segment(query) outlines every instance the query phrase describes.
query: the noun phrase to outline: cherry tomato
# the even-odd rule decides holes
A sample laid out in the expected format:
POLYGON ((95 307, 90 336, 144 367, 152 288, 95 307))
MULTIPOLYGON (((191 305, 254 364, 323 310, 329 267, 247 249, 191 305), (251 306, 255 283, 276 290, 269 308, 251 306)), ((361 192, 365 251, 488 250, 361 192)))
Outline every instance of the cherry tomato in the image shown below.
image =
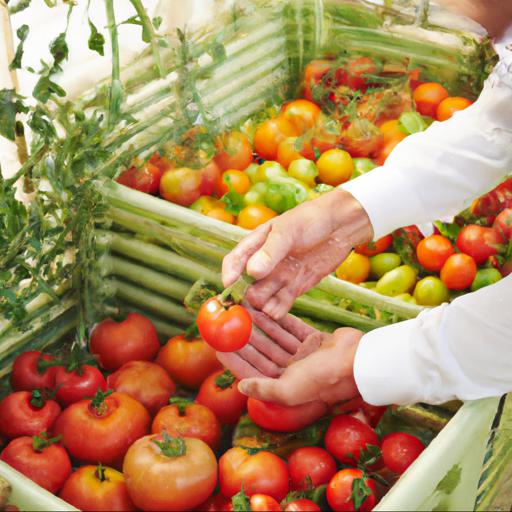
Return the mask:
POLYGON ((419 456, 425 448, 422 442, 417 438, 409 434, 401 432, 397 432, 386 435, 382 440, 382 454, 383 460, 387 468, 399 474, 403 474, 409 467, 419 456))
POLYGON ((20 437, 10 442, 0 455, 0 459, 8 464, 12 467, 32 480, 37 484, 52 493, 57 493, 61 488, 72 471, 71 462, 64 448, 55 443, 56 439, 47 439, 41 436, 32 437, 20 437))
POLYGON ((164 433, 144 437, 133 444, 127 452, 123 465, 123 471, 130 496, 137 507, 146 511, 180 511, 193 509, 210 497, 217 483, 217 462, 211 449, 202 440, 191 438, 172 438, 164 433))
POLYGON ((202 177, 199 170, 183 167, 166 171, 162 176, 160 184, 160 196, 164 199, 183 206, 190 206, 202 195, 201 191, 202 177))
POLYGON ((490 285, 494 284, 498 282, 502 279, 502 274, 497 269, 493 268, 486 268, 478 271, 474 280, 471 286, 471 291, 473 292, 490 285))
POLYGON ((414 298, 418 305, 434 307, 449 301, 450 297, 449 290, 445 284, 437 277, 429 276, 417 282, 414 292, 414 298))
POLYGON ((456 252, 450 240, 442 235, 431 235, 420 242, 417 247, 416 252, 419 263, 427 270, 433 272, 439 272, 442 268, 448 258, 456 252))
POLYGON ((225 208, 225 204, 218 199, 214 198, 210 196, 202 196, 190 206, 190 209, 198 212, 204 215, 206 215, 213 209, 221 208, 225 208))
POLYGON ((277 156, 277 160, 282 167, 288 169, 291 163, 296 160, 304 158, 301 153, 297 150, 296 146, 298 137, 288 137, 279 144, 277 156))
POLYGON ((512 260, 507 260, 503 265, 500 270, 503 277, 507 277, 508 275, 512 274, 512 260))
POLYGON ((345 150, 354 158, 364 158, 377 155, 384 144, 384 138, 378 127, 373 123, 366 119, 356 119, 343 131, 341 143, 345 150))
POLYGON ((387 235, 375 241, 371 242, 367 244, 358 246, 355 249, 357 253, 370 257, 375 256, 386 251, 393 243, 393 239, 392 235, 387 235))
POLYGON ((209 212, 205 215, 216 220, 230 224, 235 224, 235 219, 234 215, 227 211, 225 208, 218 207, 207 211, 209 212))
POLYGON ((157 151, 150 157, 149 162, 160 170, 162 174, 174 166, 173 162, 166 157, 167 156, 162 155, 157 151))
POLYGON ((471 212, 477 216, 496 216, 503 210, 507 208, 512 208, 512 178, 509 178, 499 185, 490 192, 486 194, 474 202, 471 207, 471 212))
POLYGON ((499 233, 504 241, 509 241, 512 237, 512 208, 507 208, 500 213, 496 218, 493 224, 493 228, 499 233))
POLYGON ((277 156, 279 144, 288 137, 298 136, 299 133, 295 125, 285 118, 281 116, 266 121, 259 125, 256 130, 254 136, 254 148, 257 154, 266 160, 275 160, 277 156))
POLYGON ((243 209, 238 216, 237 225, 245 229, 253 230, 277 216, 277 214, 272 210, 262 205, 251 205, 243 209))
POLYGON ((290 475, 291 490, 309 490, 328 483, 337 471, 336 467, 336 463, 332 456, 324 449, 317 447, 303 447, 296 450, 289 456, 288 463, 290 475))
POLYGON ((319 506, 313 501, 305 498, 294 500, 288 503, 284 508, 284 512, 320 512, 321 510, 319 506))
POLYGON ((308 186, 312 188, 316 187, 316 179, 318 175, 318 170, 314 162, 304 158, 299 158, 301 159, 294 160, 290 165, 288 169, 288 175, 304 183, 308 186))
POLYGON ((477 266, 474 260, 471 256, 462 253, 458 253, 449 257, 441 270, 440 277, 444 284, 451 290, 463 290, 470 287, 477 273, 477 266))
POLYGON ((371 277, 378 280, 384 276, 388 272, 400 266, 401 264, 401 259, 399 255, 394 253, 382 253, 377 255, 370 258, 371 271, 370 273, 371 277))
POLYGON ((212 411, 203 405, 194 403, 184 399, 177 398, 172 400, 171 404, 161 409, 153 421, 151 430, 154 435, 165 431, 172 437, 184 437, 201 439, 214 451, 219 448, 221 433, 220 423, 212 411))
POLYGON ((321 110, 319 106, 311 101, 304 99, 297 99, 285 105, 282 111, 282 116, 294 125, 299 134, 301 134, 315 127, 318 118, 321 112, 321 110))
POLYGON ((255 172, 253 180, 256 183, 267 182, 275 178, 283 177, 287 177, 288 175, 285 168, 277 162, 271 161, 266 161, 259 166, 255 172))
POLYGON ((149 414, 142 404, 125 394, 117 392, 104 394, 99 391, 92 400, 82 400, 71 405, 61 413, 54 426, 54 434, 62 436, 62 443, 71 456, 83 462, 108 464, 116 466, 120 464, 127 450, 133 442, 149 432, 150 420, 149 414))
POLYGON ((247 406, 249 415, 252 421, 264 429, 281 432, 296 432, 311 424, 325 414, 327 409, 323 403, 317 402, 313 402, 295 406, 286 406, 264 401, 260 401, 252 397, 248 399, 247 406))
POLYGON ((78 369, 69 371, 65 368, 61 366, 56 368, 55 378, 56 398, 61 405, 66 406, 86 398, 92 398, 99 388, 104 392, 107 388, 107 383, 101 372, 95 367, 88 365, 81 365, 78 369))
POLYGON ((51 430, 55 422, 61 411, 60 407, 55 401, 46 399, 37 389, 31 392, 27 391, 18 391, 6 396, 0 403, 0 434, 8 438, 13 438, 23 436, 32 436, 51 430))
POLYGON ((216 357, 215 351, 200 338, 189 338, 185 335, 181 335, 172 338, 161 348, 155 362, 164 368, 175 381, 188 388, 197 389, 207 377, 215 371, 222 368, 216 357))
POLYGON ((215 161, 219 168, 223 171, 230 169, 244 170, 253 162, 253 156, 252 147, 250 142, 246 135, 235 131, 220 137, 217 143, 217 148, 218 152, 215 158, 215 161))
POLYGON ((162 173, 161 169, 149 162, 145 162, 140 168, 134 166, 122 172, 119 176, 116 181, 121 184, 136 190, 153 195, 157 195, 158 194, 162 173))
POLYGON ((370 57, 358 57, 350 60, 347 64, 347 85, 354 90, 365 90, 367 85, 371 80, 371 78, 365 75, 375 75, 379 72, 376 64, 370 57))
POLYGON ((406 138, 407 134, 400 128, 400 119, 396 119, 383 122, 379 128, 383 136, 385 144, 392 141, 400 141, 406 138))
POLYGON ((456 112, 461 111, 471 106, 473 102, 465 98, 461 97, 448 97, 441 102, 438 106, 436 112, 436 116, 438 121, 444 121, 452 117, 456 112))
POLYGON ((331 422, 326 433, 324 441, 327 450, 338 460, 344 464, 355 466, 359 461, 362 452, 366 450, 368 446, 379 446, 379 441, 378 436, 372 428, 354 417, 347 415, 337 415, 331 422))
POLYGON ((229 185, 238 194, 243 195, 248 192, 251 186, 251 182, 248 176, 242 171, 233 169, 225 171, 219 179, 217 183, 215 192, 220 197, 221 197, 230 192, 229 185))
POLYGON ((456 244, 460 251, 473 257, 475 261, 478 265, 483 264, 489 257, 498 253, 499 246, 502 242, 501 237, 498 231, 492 228, 487 228, 475 225, 468 225, 462 229, 457 238, 456 244))
POLYGON ((103 321, 94 328, 91 336, 89 348, 92 354, 96 356, 100 366, 106 370, 113 371, 118 369, 127 362, 135 360, 153 360, 160 347, 156 330, 151 321, 144 316, 137 313, 129 313, 124 321, 118 322, 110 318, 103 321))
POLYGON ((203 383, 196 398, 197 402, 209 408, 215 415, 222 424, 233 425, 237 423, 240 417, 246 409, 247 405, 247 397, 240 392, 237 387, 238 381, 229 370, 219 370, 208 377, 203 383))
POLYGON ((304 74, 304 97, 312 102, 315 98, 315 88, 332 69, 333 62, 329 60, 313 60, 306 66, 304 74))
POLYGON ((421 84, 413 91, 413 98, 416 104, 416 108, 419 113, 425 116, 429 116, 435 119, 437 109, 440 103, 449 96, 448 92, 442 85, 432 82, 421 84))
POLYGON ((280 505, 273 497, 262 494, 255 494, 250 497, 250 508, 252 512, 281 512, 282 510, 280 505))
POLYGON ((14 361, 10 379, 11 387, 16 391, 31 391, 35 389, 51 389, 54 387, 55 375, 55 367, 45 367, 45 363, 52 361, 54 359, 51 355, 44 354, 39 351, 28 351, 19 355, 14 361))
POLYGON ((369 258, 356 252, 352 252, 338 268, 336 271, 336 276, 340 279, 357 284, 361 283, 367 280, 370 274, 370 269, 371 267, 369 258))
POLYGON ((169 399, 175 392, 176 388, 173 382, 165 370, 157 364, 146 361, 130 361, 124 365, 114 373, 107 378, 108 387, 116 391, 125 393, 141 403, 153 415, 157 413, 161 408, 167 404, 169 399))
POLYGON ((321 155, 317 162, 317 166, 319 174, 319 180, 323 183, 334 186, 337 186, 351 179, 354 169, 354 164, 352 158, 348 152, 340 149, 331 149, 321 155))
POLYGON ((200 195, 213 195, 215 192, 218 183, 221 178, 222 174, 221 169, 217 165, 213 159, 202 168, 199 171, 201 175, 200 195))
POLYGON ((256 494, 267 494, 280 502, 287 495, 289 488, 288 482, 289 476, 286 464, 281 458, 271 452, 261 451, 253 455, 241 447, 234 447, 225 452, 219 460, 219 478, 221 491, 224 496, 231 497, 238 493, 243 486, 244 492, 249 496, 256 494))
POLYGON ((239 350, 249 342, 252 330, 252 319, 247 311, 243 306, 237 305, 226 305, 221 302, 218 297, 213 297, 204 303, 201 307, 196 319, 199 332, 204 340, 214 349, 221 352, 233 352, 239 350))
POLYGON ((76 508, 85 512, 106 511, 134 511, 136 509, 129 495, 123 474, 109 467, 88 465, 78 468, 67 480, 60 494, 60 498, 76 508))
POLYGON ((232 503, 231 499, 227 498, 220 493, 218 493, 207 500, 198 506, 195 510, 198 512, 233 512, 234 509, 232 503))
POLYGON ((386 273, 377 283, 377 284, 374 290, 383 295, 394 297, 402 294, 411 292, 416 282, 417 274, 416 270, 408 265, 403 265, 386 273))
POLYGON ((371 478, 367 478, 361 470, 357 469, 343 469, 336 474, 328 485, 326 494, 329 506, 336 512, 350 512, 355 511, 368 512, 372 510, 376 503, 376 487, 375 483, 371 478), (368 495, 364 499, 359 507, 356 507, 354 501, 355 495, 359 495, 360 500, 364 496, 363 492, 368 495), (359 487, 362 488, 359 494, 354 489, 354 481, 358 481, 359 487))
POLYGON ((338 414, 343 414, 355 412, 362 412, 370 425, 375 428, 378 424, 383 415, 387 411, 387 406, 374 406, 367 403, 360 397, 355 398, 342 403, 336 406, 335 411, 338 414))

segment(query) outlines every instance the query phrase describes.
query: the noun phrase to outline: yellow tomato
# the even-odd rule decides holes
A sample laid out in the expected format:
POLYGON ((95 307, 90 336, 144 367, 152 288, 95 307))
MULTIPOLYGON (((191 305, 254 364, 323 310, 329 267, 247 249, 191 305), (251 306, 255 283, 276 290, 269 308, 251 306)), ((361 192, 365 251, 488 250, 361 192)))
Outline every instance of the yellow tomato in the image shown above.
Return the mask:
POLYGON ((354 252, 353 251, 341 265, 340 265, 336 271, 336 276, 340 279, 351 282, 355 284, 359 284, 367 280, 370 274, 371 265, 370 264, 370 259, 366 256, 354 252))
POLYGON ((341 149, 331 149, 322 154, 318 160, 317 165, 320 182, 333 186, 337 186, 348 181, 352 177, 354 170, 354 164, 352 158, 349 153, 341 149))
POLYGON ((263 224, 278 215, 272 210, 262 205, 252 205, 243 209, 238 216, 237 225, 248 230, 252 230, 263 224))
POLYGON ((234 224, 235 220, 235 219, 234 215, 224 209, 225 208, 220 207, 216 207, 210 210, 209 210, 206 216, 222 221, 227 223, 234 224))

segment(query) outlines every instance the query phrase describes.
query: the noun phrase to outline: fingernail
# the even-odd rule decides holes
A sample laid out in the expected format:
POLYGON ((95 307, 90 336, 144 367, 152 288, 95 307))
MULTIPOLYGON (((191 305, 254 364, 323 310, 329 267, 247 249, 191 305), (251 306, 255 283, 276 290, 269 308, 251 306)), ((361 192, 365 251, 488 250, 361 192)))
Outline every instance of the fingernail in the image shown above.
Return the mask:
POLYGON ((264 253, 258 253, 252 257, 249 261, 247 265, 247 271, 250 276, 257 277, 261 274, 266 272, 269 264, 270 264, 270 258, 264 253))
POLYGON ((244 381, 242 381, 238 383, 238 389, 242 394, 247 395, 248 393, 248 387, 244 381))

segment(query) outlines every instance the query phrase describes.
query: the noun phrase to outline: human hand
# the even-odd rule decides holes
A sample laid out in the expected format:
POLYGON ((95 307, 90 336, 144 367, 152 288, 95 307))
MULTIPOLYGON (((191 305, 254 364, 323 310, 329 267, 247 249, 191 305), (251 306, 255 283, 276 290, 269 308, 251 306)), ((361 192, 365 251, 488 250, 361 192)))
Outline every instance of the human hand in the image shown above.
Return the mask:
POLYGON ((357 387, 354 379, 353 368, 356 351, 363 333, 355 329, 349 328, 342 328, 331 334, 321 333, 317 331, 308 338, 297 352, 292 362, 282 373, 279 378, 247 378, 239 383, 239 388, 242 393, 260 400, 276 403, 288 406, 293 406, 315 401, 321 401, 328 404, 350 399, 358 395, 357 387))

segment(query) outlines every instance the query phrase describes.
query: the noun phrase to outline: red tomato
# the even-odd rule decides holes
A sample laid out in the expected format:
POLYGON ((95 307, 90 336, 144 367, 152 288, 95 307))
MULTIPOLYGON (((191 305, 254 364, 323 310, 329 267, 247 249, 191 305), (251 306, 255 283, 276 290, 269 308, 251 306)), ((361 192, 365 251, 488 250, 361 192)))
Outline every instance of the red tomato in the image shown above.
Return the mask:
POLYGON ((356 247, 356 252, 366 256, 371 257, 384 252, 392 245, 393 241, 393 235, 388 235, 381 238, 376 241, 363 245, 356 247))
POLYGON ((173 162, 166 157, 167 156, 161 155, 158 151, 153 154, 149 160, 150 163, 160 169, 161 173, 163 173, 170 169, 174 166, 173 162))
POLYGON ((313 60, 306 66, 304 74, 304 97, 310 101, 314 101, 315 97, 314 89, 331 70, 332 68, 333 62, 329 60, 313 60))
POLYGON ((288 463, 290 475, 291 490, 309 490, 328 483, 337 471, 336 463, 332 456, 324 449, 317 447, 303 447, 296 450, 289 456, 288 463))
POLYGON ((32 392, 26 391, 21 391, 15 392, 5 397, 0 403, 0 434, 8 438, 13 438, 23 436, 34 436, 44 432, 50 431, 61 411, 60 407, 54 400, 47 400, 37 389, 32 392))
POLYGON ((416 248, 416 252, 419 263, 427 270, 433 272, 439 272, 449 257, 456 252, 450 240, 442 235, 431 235, 420 242, 416 248))
POLYGON ((201 440, 192 438, 172 438, 165 433, 156 435, 147 436, 135 442, 127 452, 123 465, 123 471, 130 496, 137 507, 147 511, 180 511, 193 509, 210 497, 217 483, 217 462, 211 449, 201 440))
POLYGON ((252 512, 281 512, 282 509, 279 503, 273 498, 269 496, 262 494, 255 494, 250 497, 250 508, 252 512))
POLYGON ((203 383, 196 398, 197 402, 209 408, 215 415, 222 424, 235 425, 246 408, 248 398, 239 391, 237 386, 239 381, 233 376, 229 370, 219 370, 208 377, 203 383))
POLYGON ((169 399, 176 392, 176 387, 167 373, 160 365, 146 361, 130 361, 124 365, 118 370, 107 378, 108 387, 116 391, 126 393, 141 403, 153 415, 157 413, 163 406, 167 404, 169 399))
POLYGON ((189 206, 195 202, 201 195, 202 175, 200 170, 182 167, 167 171, 162 176, 160 184, 160 196, 166 200, 182 206, 189 206))
POLYGON ((246 135, 245 135, 240 132, 232 132, 219 138, 217 145, 218 152, 215 161, 221 170, 224 171, 231 169, 244 170, 252 163, 253 159, 252 145, 246 135))
POLYGON ((15 360, 13 364, 10 380, 11 386, 15 391, 31 391, 35 389, 51 389, 54 387, 55 373, 55 367, 45 367, 44 363, 54 360, 52 356, 44 354, 39 351, 28 351, 19 355, 15 360))
POLYGON ((278 151, 279 144, 288 137, 298 136, 300 134, 293 123, 283 117, 279 117, 265 121, 259 125, 254 134, 254 148, 257 154, 266 160, 276 160, 278 151))
POLYGON ((386 406, 381 407, 368 404, 367 404, 360 396, 337 405, 335 408, 335 414, 344 414, 361 412, 364 416, 366 420, 366 423, 375 428, 378 424, 383 415, 388 410, 386 406))
POLYGON ((312 402, 296 406, 285 406, 273 403, 258 400, 253 398, 249 398, 247 404, 249 416, 256 424, 265 429, 282 432, 296 432, 306 427, 324 415, 328 408, 321 402, 312 402))
POLYGON ((200 505, 195 509, 198 512, 233 512, 233 507, 231 499, 227 498, 220 493, 218 493, 207 500, 200 505))
POLYGON ((347 129, 343 131, 341 142, 344 149, 349 152, 352 157, 363 157, 365 158, 378 155, 384 144, 384 137, 378 127, 374 124, 366 119, 356 119, 350 123, 347 129))
POLYGON ((146 193, 154 195, 158 194, 162 173, 161 169, 149 162, 145 162, 141 167, 132 166, 120 174, 116 181, 121 184, 130 188, 146 193))
POLYGON ((319 506, 313 501, 305 498, 301 498, 290 502, 284 507, 284 512, 320 512, 321 510, 319 506))
POLYGON ((156 355, 160 347, 156 330, 151 321, 144 316, 137 313, 129 313, 124 321, 118 322, 110 318, 101 322, 93 329, 89 346, 91 353, 97 357, 99 365, 106 370, 112 371, 116 370, 129 361, 138 360, 152 360, 156 355))
POLYGON ((436 112, 436 116, 438 121, 444 121, 451 118, 456 112, 464 110, 470 106, 471 106, 473 102, 465 98, 459 97, 448 97, 441 102, 438 106, 436 112))
POLYGON ((200 439, 204 442, 213 450, 217 450, 220 444, 221 432, 220 423, 211 410, 202 405, 191 402, 185 399, 175 398, 172 404, 162 408, 156 416, 153 421, 151 430, 154 435, 165 431, 172 437, 183 437, 200 439))
POLYGON ((413 95, 414 100, 416 103, 416 109, 420 114, 434 118, 436 117, 437 108, 441 102, 449 96, 448 91, 438 83, 431 82, 429 83, 425 83, 419 86, 414 90, 413 95))
POLYGON ((277 161, 286 169, 287 169, 293 161, 304 158, 302 154, 296 148, 298 137, 290 137, 285 139, 279 144, 277 157, 277 161))
POLYGON ((201 175, 200 196, 210 196, 214 194, 216 189, 217 184, 223 174, 221 170, 214 160, 211 160, 206 166, 199 170, 201 175))
POLYGON ((417 438, 409 434, 401 432, 397 432, 386 435, 382 440, 382 455, 384 463, 387 468, 399 474, 403 474, 409 467, 419 456, 425 448, 422 442, 417 438))
POLYGON ((456 244, 460 251, 473 257, 475 261, 478 265, 483 264, 489 257, 498 253, 499 246, 502 242, 501 237, 497 230, 476 225, 468 225, 462 229, 457 238, 456 244))
POLYGON ((470 256, 462 253, 457 253, 450 256, 442 267, 440 276, 445 285, 451 290, 463 290, 470 287, 474 280, 478 269, 474 259, 470 256))
POLYGON ((355 511, 368 512, 372 510, 376 503, 376 486, 374 481, 370 478, 365 477, 362 471, 358 469, 343 469, 336 474, 328 485, 326 494, 329 505, 335 512, 350 512, 355 511), (359 487, 363 489, 357 494, 353 489, 354 481, 359 481, 359 487), (357 495, 360 499, 356 501, 363 501, 358 508, 354 502, 357 495), (368 495, 363 499, 364 494, 368 495))
POLYGON ((292 101, 285 105, 282 110, 282 116, 293 124, 297 130, 299 134, 301 134, 315 127, 318 118, 321 112, 321 110, 319 106, 311 101, 304 99, 299 99, 292 101))
POLYGON ((223 495, 227 497, 231 497, 238 493, 243 486, 244 492, 249 496, 256 494, 267 494, 280 502, 287 495, 289 488, 289 476, 286 464, 281 458, 271 452, 261 451, 253 455, 241 447, 234 447, 225 452, 219 460, 219 472, 220 488, 223 495))
POLYGON ((370 57, 358 57, 350 60, 347 64, 346 72, 347 74, 346 82, 349 87, 354 90, 365 90, 367 85, 372 79, 364 75, 375 75, 379 72, 376 64, 370 57))
POLYGON ((509 241, 512 237, 512 208, 507 208, 500 213, 496 218, 493 224, 493 228, 499 233, 504 241, 509 241))
POLYGON ((37 484, 52 493, 57 493, 60 489, 72 471, 71 462, 65 450, 60 446, 55 443, 56 439, 48 440, 40 436, 32 437, 20 437, 10 442, 0 455, 0 460, 4 461, 12 467, 32 480, 37 484))
POLYGON ((84 462, 108 464, 116 466, 120 464, 127 450, 133 442, 148 433, 151 419, 148 412, 140 403, 124 393, 115 392, 109 395, 98 392, 93 400, 82 400, 71 405, 63 411, 55 423, 54 428, 54 433, 62 436, 62 443, 72 457, 84 462))
POLYGON ((212 348, 199 338, 188 338, 184 335, 171 338, 160 350, 155 362, 164 368, 170 375, 175 380, 185 387, 193 389, 197 389, 210 374, 221 367, 212 348))
POLYGON ((512 260, 509 260, 502 266, 500 270, 503 276, 503 277, 507 277, 508 275, 512 274, 512 260))
POLYGON ((204 303, 200 309, 196 320, 199 332, 204 340, 214 349, 221 352, 233 352, 239 350, 249 342, 252 330, 252 321, 251 317, 245 308, 239 305, 226 305, 221 302, 218 297, 213 297, 204 303))
POLYGON ((324 440, 326 448, 337 460, 344 464, 355 466, 359 461, 362 452, 366 450, 368 446, 379 446, 379 440, 377 435, 373 429, 359 420, 351 416, 345 415, 338 415, 331 422, 326 433, 324 440))
POLYGON ((78 468, 69 478, 66 482, 60 494, 60 498, 75 507, 84 512, 108 511, 134 511, 136 509, 129 495, 123 474, 109 467, 88 465, 78 468))
POLYGON ((93 397, 100 388, 104 392, 107 388, 107 384, 105 379, 98 369, 89 365, 81 365, 78 369, 70 371, 61 366, 56 368, 55 377, 56 398, 62 406, 66 406, 83 399, 93 397))

